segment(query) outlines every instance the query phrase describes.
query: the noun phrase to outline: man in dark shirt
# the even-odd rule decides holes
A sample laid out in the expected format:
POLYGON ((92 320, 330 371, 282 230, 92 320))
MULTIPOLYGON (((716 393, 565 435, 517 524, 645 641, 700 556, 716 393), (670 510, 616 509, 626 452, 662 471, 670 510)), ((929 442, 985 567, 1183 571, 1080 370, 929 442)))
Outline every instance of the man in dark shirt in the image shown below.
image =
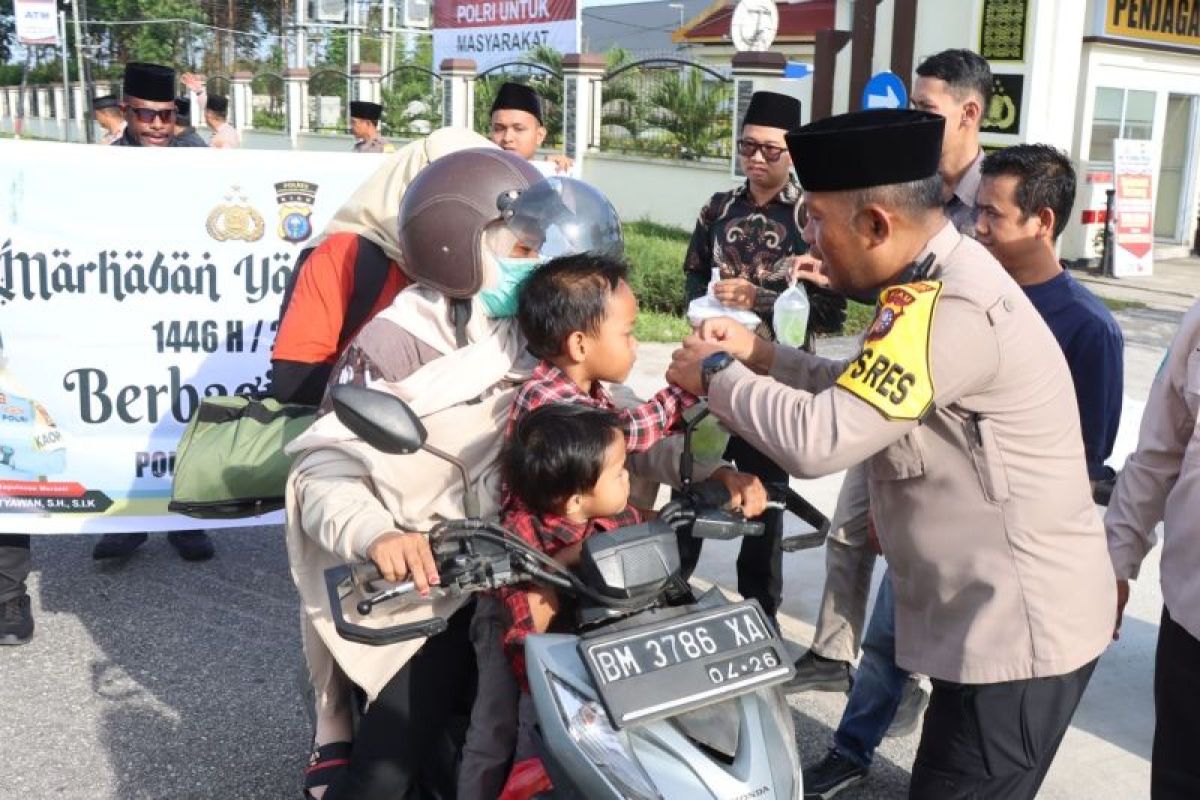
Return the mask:
POLYGON ((190 112, 190 97, 178 97, 174 100, 176 111, 174 127, 175 146, 202 147, 208 147, 207 143, 200 137, 192 123, 190 112))
MULTIPOLYGON (((791 174, 791 160, 784 137, 787 131, 800 125, 800 102, 792 97, 771 92, 756 92, 750 100, 737 144, 746 182, 733 190, 715 194, 702 209, 685 258, 686 294, 688 302, 706 294, 713 270, 718 268, 721 279, 714 286, 714 296, 727 306, 755 311, 761 320, 759 335, 773 339, 773 303, 786 286, 796 258, 807 251, 794 215, 801 188, 791 174)), ((738 590, 744 597, 757 599, 768 616, 775 617, 782 594, 782 512, 769 510, 763 517, 767 529, 763 536, 743 539, 737 564, 738 590)), ((838 333, 845 318, 845 299, 825 288, 810 284, 810 333, 838 333)), ((756 474, 764 483, 787 484, 787 472, 737 437, 732 438, 725 454, 741 471, 756 474)), ((690 575, 699 559, 702 541, 684 533, 679 539, 684 573, 690 575)))
POLYGON ((1063 269, 1055 254, 1055 242, 1066 224, 1075 197, 1076 175, 1068 158, 1048 145, 1022 144, 989 154, 984 160, 977 205, 976 239, 986 246, 1028 296, 1056 338, 1069 365, 1076 392, 1089 476, 1095 489, 1116 475, 1104 462, 1111 455, 1119 424, 1123 394, 1123 336, 1108 308, 1063 269))

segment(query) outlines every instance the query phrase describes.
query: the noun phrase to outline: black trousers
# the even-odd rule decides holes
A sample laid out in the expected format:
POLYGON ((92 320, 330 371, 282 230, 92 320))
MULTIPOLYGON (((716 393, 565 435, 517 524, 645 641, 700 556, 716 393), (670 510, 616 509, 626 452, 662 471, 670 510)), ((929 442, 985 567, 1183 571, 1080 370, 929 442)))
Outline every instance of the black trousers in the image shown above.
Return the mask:
POLYGON ((448 630, 427 640, 423 647, 391 679, 365 713, 355 736, 349 770, 327 788, 324 800, 441 800, 455 797, 459 751, 469 720, 476 687, 474 651, 468 634, 475 607, 472 602, 450 617, 448 630))
POLYGON ((912 773, 909 796, 913 800, 1031 800, 1037 793, 1096 665, 1093 661, 1066 675, 990 684, 962 684, 933 680, 933 689, 912 773))
MULTIPOLYGON (((781 510, 771 509, 758 518, 765 523, 765 532, 760 536, 743 538, 737 564, 738 591, 744 598, 757 600, 768 616, 774 618, 780 605, 782 592, 782 554, 780 543, 783 533, 783 514, 781 510)), ((765 484, 787 485, 790 476, 784 469, 740 438, 735 436, 730 439, 724 457, 733 462, 739 471, 756 475, 765 484)), ((683 531, 678 536, 683 578, 690 578, 700 558, 703 540, 693 537, 689 531, 683 531)))
POLYGON ((0 534, 0 603, 24 594, 26 590, 25 581, 31 569, 30 546, 30 536, 26 534, 0 534))
POLYGON ((1200 797, 1200 761, 1197 750, 1200 739, 1200 642, 1172 619, 1165 606, 1161 620, 1156 655, 1154 689, 1155 696, 1156 724, 1153 744, 1151 794, 1153 800, 1194 800, 1200 797))

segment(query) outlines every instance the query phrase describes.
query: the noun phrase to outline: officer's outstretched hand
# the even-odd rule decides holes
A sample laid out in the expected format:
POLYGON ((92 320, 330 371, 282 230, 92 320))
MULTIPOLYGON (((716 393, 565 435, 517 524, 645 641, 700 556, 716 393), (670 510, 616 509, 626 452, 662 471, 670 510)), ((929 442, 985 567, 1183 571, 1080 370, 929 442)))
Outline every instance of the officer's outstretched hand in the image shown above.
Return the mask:
POLYGON ((428 594, 430 585, 440 584, 440 579, 430 545, 424 534, 395 531, 389 531, 376 538, 368 548, 367 555, 376 566, 385 580, 395 582, 411 579, 418 593, 423 596, 428 594))
POLYGON ((1124 609, 1128 601, 1130 589, 1128 580, 1118 579, 1116 583, 1117 595, 1117 604, 1115 626, 1114 624, 1113 640, 1119 640, 1120 634, 1120 627, 1122 622, 1124 609))
POLYGON ((702 322, 698 330, 699 339, 704 342, 717 345, 741 361, 746 361, 752 356, 757 336, 746 326, 728 317, 716 317, 702 322))
POLYGON ((702 377, 702 362, 709 354, 726 349, 722 346, 705 342, 698 336, 692 335, 683 340, 682 347, 673 353, 671 363, 666 373, 668 383, 674 384, 696 396, 704 395, 702 377))

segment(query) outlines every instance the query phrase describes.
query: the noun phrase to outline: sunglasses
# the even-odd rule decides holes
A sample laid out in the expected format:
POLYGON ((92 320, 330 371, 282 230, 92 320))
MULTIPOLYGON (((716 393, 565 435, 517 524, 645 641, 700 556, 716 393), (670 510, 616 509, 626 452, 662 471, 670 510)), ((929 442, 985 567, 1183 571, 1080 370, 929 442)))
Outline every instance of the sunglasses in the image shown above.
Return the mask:
POLYGON ((756 151, 761 153, 765 161, 769 163, 773 163, 778 161, 787 148, 753 141, 745 139, 739 139, 736 143, 740 155, 747 158, 752 158, 756 151))
POLYGON ((175 108, 154 109, 138 107, 129 109, 139 122, 143 124, 149 124, 153 122, 157 116, 159 121, 166 123, 173 122, 175 115, 175 108))

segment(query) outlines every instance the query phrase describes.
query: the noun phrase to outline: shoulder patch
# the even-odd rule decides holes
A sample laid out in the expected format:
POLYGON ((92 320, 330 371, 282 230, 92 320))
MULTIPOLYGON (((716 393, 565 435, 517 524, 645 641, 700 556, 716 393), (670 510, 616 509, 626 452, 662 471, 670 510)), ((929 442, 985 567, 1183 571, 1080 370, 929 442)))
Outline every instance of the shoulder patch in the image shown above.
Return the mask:
POLYGON ((872 406, 889 420, 918 420, 927 412, 933 401, 934 391, 929 361, 931 326, 942 283, 937 281, 921 281, 887 288, 880 293, 876 315, 864 338, 862 349, 838 379, 837 385, 872 406))

